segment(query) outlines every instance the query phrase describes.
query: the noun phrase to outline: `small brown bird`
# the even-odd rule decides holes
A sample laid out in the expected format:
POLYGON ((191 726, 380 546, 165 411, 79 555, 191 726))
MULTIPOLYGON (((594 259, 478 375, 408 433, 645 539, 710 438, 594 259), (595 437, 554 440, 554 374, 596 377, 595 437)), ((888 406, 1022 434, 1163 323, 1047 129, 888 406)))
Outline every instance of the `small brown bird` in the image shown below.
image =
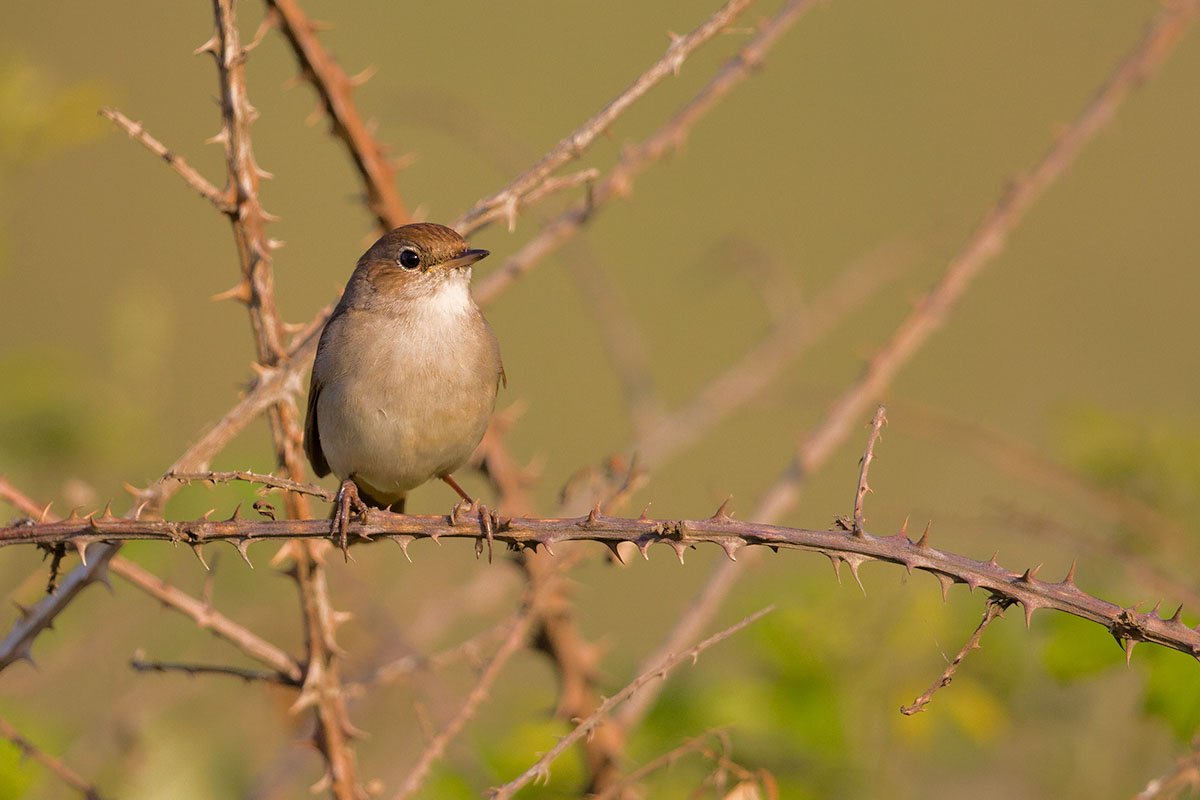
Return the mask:
POLYGON ((490 253, 471 248, 457 232, 440 224, 420 223, 399 227, 381 237, 359 260, 341 298, 323 330, 313 366, 304 436, 304 449, 318 477, 333 473, 343 480, 336 516, 344 550, 349 507, 362 508, 359 498, 376 507, 403 512, 406 493, 433 478, 442 478, 469 503, 471 499, 450 475, 467 461, 485 432, 504 373, 496 337, 470 295, 471 265, 490 253))

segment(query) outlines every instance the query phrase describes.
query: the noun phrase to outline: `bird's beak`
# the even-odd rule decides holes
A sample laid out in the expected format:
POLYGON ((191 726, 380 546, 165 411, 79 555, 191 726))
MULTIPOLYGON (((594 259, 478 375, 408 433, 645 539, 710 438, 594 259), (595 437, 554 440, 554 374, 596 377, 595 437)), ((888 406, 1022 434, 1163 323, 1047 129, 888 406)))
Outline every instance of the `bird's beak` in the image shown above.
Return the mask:
POLYGON ((468 267, 476 262, 489 255, 490 251, 479 249, 469 249, 456 256, 445 264, 446 269, 455 269, 468 267))

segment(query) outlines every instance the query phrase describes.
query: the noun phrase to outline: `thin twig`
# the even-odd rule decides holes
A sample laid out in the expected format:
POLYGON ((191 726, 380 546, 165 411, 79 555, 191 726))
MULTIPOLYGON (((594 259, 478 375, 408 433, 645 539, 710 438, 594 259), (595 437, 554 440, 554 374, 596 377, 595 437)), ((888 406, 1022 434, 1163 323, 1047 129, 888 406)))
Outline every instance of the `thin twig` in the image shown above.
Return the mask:
POLYGON ((923 711, 935 692, 949 684, 962 661, 969 652, 980 647, 980 640, 985 629, 997 618, 1002 616, 1005 610, 1012 602, 1002 598, 988 597, 982 619, 971 636, 930 687, 911 704, 900 708, 904 715, 910 716, 923 711))
POLYGON ((218 471, 184 472, 169 471, 164 475, 164 479, 178 480, 187 483, 195 481, 218 483, 244 482, 264 485, 269 487, 312 496, 328 502, 336 501, 336 493, 316 484, 297 481, 272 475, 266 475, 249 471, 218 471))
POLYGON ((316 25, 307 17, 294 0, 267 0, 267 5, 276 12, 279 27, 291 46, 299 64, 301 75, 312 84, 331 123, 331 130, 344 144, 366 188, 366 200, 382 232, 409 222, 409 214, 394 184, 395 167, 363 118, 353 98, 353 89, 360 81, 350 78, 323 46, 316 35, 316 25))
POLYGON ((290 681, 299 683, 303 676, 302 666, 287 652, 225 616, 206 603, 193 597, 149 572, 134 562, 117 555, 112 560, 110 566, 111 570, 137 588, 156 598, 166 605, 193 619, 199 628, 205 629, 236 646, 246 654, 267 665, 290 681))
POLYGON ((86 800, 103 800, 98 790, 70 768, 61 760, 46 753, 21 735, 17 729, 5 719, 0 716, 0 735, 8 739, 20 750, 23 755, 36 761, 48 769, 66 784, 81 793, 86 800))
POLYGON ((868 474, 871 462, 875 459, 874 451, 875 446, 881 437, 881 429, 887 422, 885 406, 880 403, 871 422, 871 430, 861 462, 860 474, 855 496, 853 511, 853 529, 855 533, 862 533, 865 519, 863 509, 866 494, 871 491, 868 482, 868 474))
POLYGON ((714 755, 709 746, 710 739, 717 738, 724 749, 728 747, 727 734, 725 729, 715 729, 686 740, 679 745, 651 760, 614 783, 590 800, 609 800, 622 797, 624 792, 639 783, 655 771, 672 765, 684 756, 694 752, 700 752, 709 759, 714 755))
POLYGON ((221 212, 228 214, 233 210, 233 205, 226 193, 219 189, 172 151, 145 130, 143 123, 132 121, 118 110, 110 107, 102 107, 98 112, 163 160, 189 185, 221 212))
POLYGON ((581 156, 597 137, 609 129, 618 116, 662 79, 678 73, 685 59, 696 49, 726 29, 750 4, 753 0, 730 0, 690 34, 673 38, 664 56, 639 76, 632 84, 574 132, 563 139, 535 165, 509 182, 503 189, 477 203, 475 207, 457 219, 451 226, 466 235, 499 218, 507 219, 511 228, 517 209, 526 197, 562 165, 581 156))
POLYGON ((147 660, 136 654, 130 661, 130 666, 135 670, 141 672, 182 672, 191 676, 208 674, 221 675, 239 678, 247 682, 258 681, 273 683, 291 687, 300 687, 300 681, 279 672, 258 670, 222 665, 210 665, 180 662, 154 661, 147 660))
POLYGON ((426 746, 395 796, 396 800, 407 798, 420 789, 433 765, 444 753, 446 747, 474 715, 480 703, 486 698, 504 666, 525 641, 532 623, 531 609, 526 609, 510 622, 506 637, 481 673, 479 679, 450 721, 426 746))
POLYGON ((625 153, 603 181, 599 182, 584 201, 575 205, 547 225, 518 251, 507 259, 500 268, 479 282, 475 292, 476 299, 482 305, 490 302, 511 283, 529 271, 546 256, 579 231, 608 200, 629 194, 636 177, 648 167, 682 144, 692 126, 709 111, 760 64, 781 35, 813 4, 815 0, 789 0, 781 10, 762 27, 754 38, 723 66, 709 83, 648 140, 625 153))
POLYGON ((773 610, 774 606, 767 606, 722 631, 711 636, 689 649, 668 658, 651 670, 644 672, 611 697, 607 699, 588 717, 580 721, 572 731, 562 738, 536 762, 518 777, 489 793, 490 800, 500 800, 513 796, 517 791, 536 779, 549 780, 549 765, 562 754, 568 747, 600 725, 614 708, 645 685, 666 675, 670 670, 690 658, 694 664, 702 651, 730 637, 773 610))

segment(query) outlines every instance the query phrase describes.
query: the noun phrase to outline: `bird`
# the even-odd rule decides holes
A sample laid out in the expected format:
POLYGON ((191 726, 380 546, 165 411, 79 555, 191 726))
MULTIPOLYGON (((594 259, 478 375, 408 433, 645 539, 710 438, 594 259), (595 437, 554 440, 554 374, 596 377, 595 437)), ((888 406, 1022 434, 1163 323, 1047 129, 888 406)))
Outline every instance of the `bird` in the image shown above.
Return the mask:
POLYGON ((365 515, 367 505, 403 513, 409 491, 437 477, 444 481, 469 503, 473 502, 451 475, 469 459, 485 433, 501 382, 507 383, 497 338, 470 294, 471 267, 490 252, 472 248, 455 230, 432 222, 400 226, 383 235, 360 257, 340 299, 322 331, 312 370, 302 446, 317 476, 333 473, 342 480, 334 513, 334 528, 345 554, 350 509, 365 515))

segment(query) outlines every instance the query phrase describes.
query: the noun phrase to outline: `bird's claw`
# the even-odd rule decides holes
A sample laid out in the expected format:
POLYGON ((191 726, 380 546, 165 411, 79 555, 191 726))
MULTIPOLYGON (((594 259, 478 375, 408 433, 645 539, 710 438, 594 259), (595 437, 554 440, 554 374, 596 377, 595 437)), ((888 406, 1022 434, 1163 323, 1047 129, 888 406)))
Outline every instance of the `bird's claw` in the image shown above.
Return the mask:
POLYGON ((496 519, 485 505, 477 504, 479 524, 483 535, 476 542, 475 552, 477 557, 482 554, 485 540, 486 541, 488 557, 488 564, 492 563, 493 557, 493 548, 496 519))
POLYGON ((349 562, 348 549, 348 533, 351 511, 357 514, 365 522, 367 518, 368 509, 359 496, 356 484, 348 477, 342 484, 337 496, 334 522, 331 532, 339 537, 339 543, 345 559, 349 562))

